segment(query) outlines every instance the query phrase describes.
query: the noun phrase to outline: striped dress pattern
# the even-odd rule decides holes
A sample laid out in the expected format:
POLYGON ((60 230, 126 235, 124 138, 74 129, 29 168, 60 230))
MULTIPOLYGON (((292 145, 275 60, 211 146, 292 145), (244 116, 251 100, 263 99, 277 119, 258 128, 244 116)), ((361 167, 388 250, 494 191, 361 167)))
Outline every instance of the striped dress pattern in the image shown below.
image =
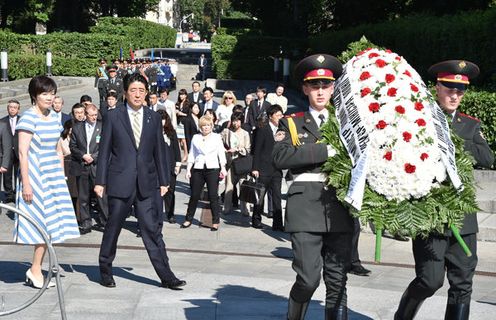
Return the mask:
MULTIPOLYGON (((61 243, 68 239, 75 238, 80 236, 73 206, 59 157, 57 153, 57 144, 63 129, 55 113, 51 110, 47 120, 46 121, 31 108, 21 116, 15 130, 23 130, 33 133, 28 152, 28 171, 30 184, 33 192, 33 200, 27 204, 22 197, 23 184, 20 176, 16 198, 16 207, 29 215, 37 221, 48 234, 52 243, 61 243)), ((16 215, 14 234, 14 242, 22 244, 44 244, 44 239, 34 226, 21 216, 16 215)))

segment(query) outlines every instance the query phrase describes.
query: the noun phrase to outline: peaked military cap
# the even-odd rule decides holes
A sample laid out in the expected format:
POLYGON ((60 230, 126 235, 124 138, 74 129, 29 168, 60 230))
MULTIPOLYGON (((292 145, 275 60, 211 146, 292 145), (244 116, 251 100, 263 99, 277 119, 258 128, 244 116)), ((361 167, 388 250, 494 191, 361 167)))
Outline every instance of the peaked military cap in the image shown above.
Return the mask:
POLYGON ((303 59, 296 65, 294 73, 296 80, 304 82, 308 81, 317 80, 324 80, 333 81, 337 79, 342 73, 342 65, 340 61, 335 57, 331 55, 325 54, 314 54, 303 59))
POLYGON ((428 70, 429 74, 434 77, 443 85, 449 88, 454 88, 460 90, 466 90, 467 85, 470 83, 470 80, 478 76, 480 72, 479 67, 475 64, 471 62, 463 60, 448 60, 432 65, 428 70))
POLYGON ((118 68, 114 65, 110 65, 112 66, 107 66, 106 70, 107 68, 107 71, 111 72, 109 71, 116 71, 117 69, 118 68))

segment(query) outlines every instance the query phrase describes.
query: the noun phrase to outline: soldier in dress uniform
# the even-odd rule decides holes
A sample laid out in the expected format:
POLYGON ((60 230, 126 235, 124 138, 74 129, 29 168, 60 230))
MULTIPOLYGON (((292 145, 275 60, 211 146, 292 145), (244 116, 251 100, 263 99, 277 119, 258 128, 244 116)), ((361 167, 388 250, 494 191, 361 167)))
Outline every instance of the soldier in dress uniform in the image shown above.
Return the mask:
POLYGON ((109 78, 103 81, 105 85, 105 98, 107 97, 108 93, 112 91, 116 93, 117 95, 117 99, 118 103, 122 102, 123 100, 123 80, 117 77, 117 67, 113 65, 108 67, 107 68, 107 73, 109 76, 109 78))
MULTIPOLYGON (((425 240, 420 237, 413 240, 412 244, 415 261, 416 278, 409 285, 402 297, 397 311, 394 320, 408 320, 414 318, 423 301, 434 294, 442 286, 446 272, 450 287, 448 291, 448 297, 445 320, 460 320, 469 319, 469 311, 472 289, 472 280, 477 263, 477 243, 476 234, 478 230, 477 218, 475 213, 465 216, 460 234, 472 252, 472 256, 468 258, 447 226, 444 234, 432 233, 425 240)), ((438 103, 445 112, 447 118, 452 124, 452 131, 464 140, 464 147, 475 159, 479 167, 490 168, 494 161, 494 156, 480 129, 480 120, 457 111, 470 79, 479 75, 479 68, 471 62, 460 60, 450 60, 435 64, 429 68, 429 74, 437 79, 436 90, 438 103)))
POLYGON ((100 102, 100 106, 103 103, 106 95, 106 80, 108 79, 108 75, 106 71, 107 61, 104 59, 100 59, 99 64, 96 71, 94 87, 98 89, 100 102))
POLYGON ((346 285, 350 259, 353 220, 347 208, 337 199, 335 188, 325 186, 325 176, 321 172, 321 167, 326 160, 336 152, 331 147, 319 142, 322 138, 319 127, 329 119, 327 107, 334 90, 334 81, 342 72, 342 65, 334 56, 323 54, 317 54, 305 58, 295 67, 295 76, 298 81, 302 81, 302 89, 309 102, 308 110, 281 120, 273 152, 273 159, 276 166, 281 169, 289 169, 295 178, 288 191, 285 220, 285 231, 290 232, 294 257, 292 267, 297 272, 296 280, 290 293, 287 318, 291 320, 304 318, 309 303, 314 292, 320 284, 322 272, 326 286, 325 319, 348 319, 346 285))

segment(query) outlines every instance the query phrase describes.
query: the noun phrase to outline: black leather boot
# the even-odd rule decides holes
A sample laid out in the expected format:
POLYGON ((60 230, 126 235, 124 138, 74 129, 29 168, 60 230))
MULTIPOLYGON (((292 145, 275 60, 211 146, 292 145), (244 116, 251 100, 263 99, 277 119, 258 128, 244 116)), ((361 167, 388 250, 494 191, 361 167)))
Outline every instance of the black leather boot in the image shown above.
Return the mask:
POLYGON ((339 306, 332 309, 326 309, 325 312, 325 320, 348 320, 348 310, 346 306, 339 306))
POLYGON ((470 304, 448 304, 446 310, 445 316, 445 320, 468 320, 469 318, 470 308, 470 304))
POLYGON ((287 319, 290 320, 304 320, 305 316, 308 306, 309 302, 301 303, 297 302, 290 297, 289 299, 287 319))
POLYGON ((400 303, 396 312, 394 316, 394 320, 413 320, 417 312, 422 304, 424 300, 419 300, 411 298, 408 294, 408 289, 403 295, 400 301, 400 303))

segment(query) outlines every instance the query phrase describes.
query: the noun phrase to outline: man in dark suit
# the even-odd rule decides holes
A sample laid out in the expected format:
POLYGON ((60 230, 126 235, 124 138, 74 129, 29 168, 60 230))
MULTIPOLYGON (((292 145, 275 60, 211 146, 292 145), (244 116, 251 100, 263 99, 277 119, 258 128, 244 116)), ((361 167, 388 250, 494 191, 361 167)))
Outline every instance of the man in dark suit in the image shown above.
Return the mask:
POLYGON ((318 54, 304 58, 295 68, 295 76, 298 81, 303 81, 302 89, 309 102, 309 110, 280 121, 279 131, 276 133, 273 160, 276 166, 281 169, 289 169, 294 176, 294 181, 289 188, 284 228, 286 232, 290 232, 294 257, 292 266, 298 275, 290 293, 287 318, 291 320, 303 319, 312 296, 319 285, 322 273, 326 287, 325 318, 343 320, 348 319, 346 285, 350 261, 351 241, 353 229, 353 220, 348 210, 337 198, 335 189, 326 185, 325 177, 321 172, 321 165, 336 152, 330 146, 320 143, 321 135, 319 128, 328 118, 329 114, 326 107, 334 91, 334 81, 342 72, 342 66, 338 59, 330 55, 318 54))
POLYGON ((3 176, 4 180, 7 178, 6 174, 10 165, 12 157, 13 150, 12 145, 12 135, 10 131, 6 122, 0 120, 0 172, 3 176))
POLYGON ((196 103, 200 105, 203 103, 203 95, 201 91, 201 86, 199 82, 198 81, 194 81, 192 84, 192 92, 188 93, 188 101, 196 103))
MULTIPOLYGON (((418 237, 412 241, 412 245, 415 262, 416 277, 409 285, 402 297, 394 319, 399 320, 413 319, 424 300, 434 294, 443 284, 445 272, 449 282, 448 299, 445 314, 445 319, 467 320, 469 316, 472 287, 472 281, 478 260, 477 255, 477 235, 478 230, 477 217, 475 213, 465 216, 460 234, 472 253, 470 257, 466 255, 447 225, 445 233, 432 233, 426 238, 418 237)), ((470 80, 479 74, 479 68, 471 62, 460 60, 451 60, 438 63, 430 67, 428 73, 437 79, 436 90, 438 104, 445 111, 447 120, 452 122, 452 131, 464 140, 464 149, 474 157, 477 166, 481 167, 490 168, 494 162, 494 156, 488 144, 481 133, 480 120, 457 111, 470 80)))
POLYGON ((203 81, 205 80, 205 75, 207 64, 207 59, 206 59, 204 54, 201 54, 200 58, 198 59, 199 77, 200 80, 203 81))
POLYGON ((115 257, 118 237, 125 219, 133 206, 141 231, 144 244, 152 264, 162 283, 163 287, 174 289, 185 285, 185 281, 177 279, 170 267, 161 228, 162 224, 162 197, 167 191, 170 178, 170 168, 172 164, 167 162, 168 157, 164 139, 161 118, 159 114, 144 107, 148 84, 144 76, 137 74, 128 74, 124 79, 124 94, 127 102, 107 114, 102 131, 103 133, 100 148, 95 191, 98 196, 102 197, 105 188, 108 198, 110 216, 103 235, 99 258, 101 281, 102 286, 115 287, 115 282, 112 275, 112 263, 115 257))
POLYGON ((115 66, 111 66, 107 67, 107 72, 110 78, 102 80, 104 82, 105 86, 105 99, 109 92, 116 92, 117 96, 118 103, 122 102, 123 94, 123 86, 122 79, 118 78, 117 75, 117 67, 115 66))
POLYGON ((17 132, 15 128, 20 117, 19 114, 20 109, 20 105, 19 101, 15 99, 8 100, 7 107, 8 115, 1 119, 2 121, 6 123, 8 130, 11 134, 12 155, 9 167, 7 168, 7 172, 4 173, 4 178, 3 183, 4 189, 6 196, 5 203, 15 202, 16 184, 17 173, 19 169, 18 146, 18 137, 17 132))
POLYGON ((252 131, 256 129, 257 124, 257 120, 260 115, 266 111, 271 104, 267 101, 265 99, 267 92, 266 88, 259 86, 256 92, 257 99, 251 102, 248 111, 248 122, 250 125, 252 131))
POLYGON ((71 116, 68 114, 62 112, 62 107, 63 109, 64 102, 63 98, 59 96, 55 96, 54 100, 53 101, 52 109, 57 115, 62 126, 68 121, 71 120, 71 116))
POLYGON ((213 100, 214 95, 214 91, 211 87, 207 87, 203 89, 203 95, 204 99, 203 100, 203 104, 200 105, 200 115, 204 115, 206 110, 212 109, 215 113, 219 105, 216 101, 213 100))
MULTIPOLYGON (((275 142, 274 137, 278 127, 279 121, 283 116, 283 111, 280 105, 272 105, 267 109, 268 123, 256 129, 255 133, 253 155, 252 175, 258 178, 264 185, 266 190, 270 190, 272 194, 271 198, 273 211, 273 216, 272 229, 275 231, 283 231, 282 211, 281 200, 281 193, 282 171, 275 167, 271 157, 267 156, 272 154, 275 142)), ((263 211, 263 203, 260 205, 255 205, 254 211, 252 217, 252 227, 257 228, 263 228, 261 221, 261 215, 263 211)))
MULTIPOLYGON (((98 111, 97 106, 90 104, 85 107, 86 120, 83 122, 78 122, 73 125, 70 142, 71 157, 72 161, 69 173, 76 177, 77 182, 80 218, 80 233, 85 234, 91 232, 92 227, 92 222, 90 204, 91 193, 95 185, 97 162, 98 164, 99 144, 101 139, 102 129, 102 123, 97 121, 98 111)), ((105 194, 103 197, 97 197, 99 213, 99 218, 95 228, 102 232, 109 216, 108 209, 107 198, 105 194)))

